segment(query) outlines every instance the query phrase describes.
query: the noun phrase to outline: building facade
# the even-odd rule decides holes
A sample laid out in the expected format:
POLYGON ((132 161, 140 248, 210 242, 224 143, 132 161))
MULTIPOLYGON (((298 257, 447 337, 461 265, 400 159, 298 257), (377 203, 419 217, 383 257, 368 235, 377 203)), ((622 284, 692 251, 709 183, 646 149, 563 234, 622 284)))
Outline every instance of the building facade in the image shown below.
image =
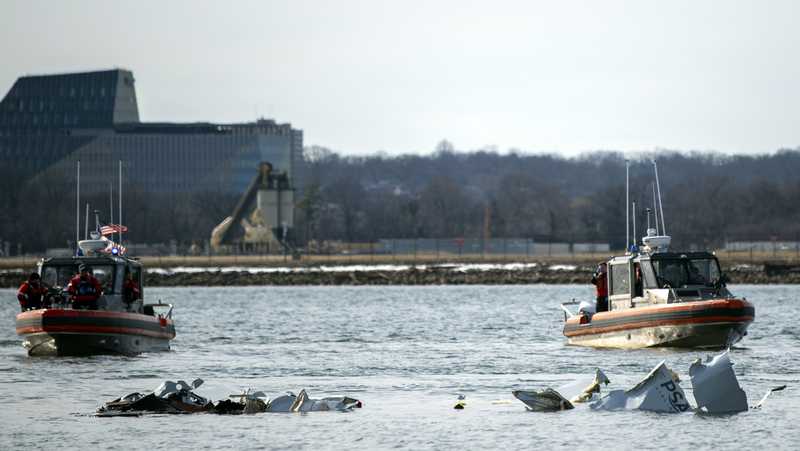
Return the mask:
POLYGON ((302 188, 302 131, 272 120, 260 119, 253 122, 230 124, 195 123, 149 123, 140 121, 133 74, 128 70, 117 69, 108 71, 20 77, 0 103, 0 164, 8 175, 0 183, 36 183, 63 184, 65 189, 74 190, 76 161, 81 161, 81 192, 88 194, 107 192, 110 183, 116 181, 118 164, 122 162, 125 184, 147 193, 188 193, 219 192, 236 194, 244 191, 260 161, 269 161, 277 172, 285 172, 295 187, 302 188))

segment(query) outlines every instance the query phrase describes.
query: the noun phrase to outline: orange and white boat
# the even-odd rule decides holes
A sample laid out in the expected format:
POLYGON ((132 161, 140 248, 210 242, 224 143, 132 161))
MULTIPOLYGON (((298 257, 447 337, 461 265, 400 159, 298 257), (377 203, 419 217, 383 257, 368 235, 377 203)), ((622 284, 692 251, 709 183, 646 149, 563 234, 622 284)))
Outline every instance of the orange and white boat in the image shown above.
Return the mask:
POLYGON ((741 340, 747 333, 747 329, 755 316, 754 306, 745 299, 733 296, 725 286, 725 276, 721 273, 716 256, 707 252, 675 253, 648 253, 613 258, 608 263, 609 311, 595 313, 591 307, 584 304, 577 314, 568 314, 563 331, 570 344, 597 347, 624 348, 638 348, 659 346, 701 348, 725 348, 741 340))
MULTIPOLYGON (((647 236, 642 239, 641 248, 634 245, 626 255, 614 257, 607 262, 608 311, 596 312, 594 302, 581 302, 577 313, 571 312, 564 303, 565 320, 563 334, 567 337, 569 344, 595 347, 626 348, 657 347, 726 348, 741 340, 747 333, 747 328, 756 316, 754 306, 744 298, 734 296, 726 287, 727 278, 722 272, 716 256, 708 252, 669 252, 671 238, 664 233, 663 208, 660 215, 662 235, 658 229, 659 214, 656 214, 655 228, 650 228, 650 211, 648 210, 647 236)), ((658 182, 658 172, 653 161, 656 174, 656 183, 653 189, 654 205, 660 205, 660 196, 657 204, 655 192, 658 182)))
MULTIPOLYGON (((112 354, 135 355, 145 352, 166 351, 170 350, 170 341, 175 338, 175 328, 172 317, 172 305, 159 302, 147 304, 143 302, 143 269, 140 261, 119 255, 100 255, 96 252, 88 252, 86 256, 43 259, 39 264, 38 271, 44 283, 50 287, 43 306, 39 309, 25 311, 16 315, 16 333, 23 338, 23 345, 30 355, 83 355, 112 354), (103 288, 103 293, 98 300, 96 310, 73 309, 64 288, 81 264, 88 266, 103 288), (124 281, 128 278, 132 279, 140 289, 136 298, 125 298, 124 281)), ((85 240, 80 243, 100 248, 106 244, 100 240, 85 240)))

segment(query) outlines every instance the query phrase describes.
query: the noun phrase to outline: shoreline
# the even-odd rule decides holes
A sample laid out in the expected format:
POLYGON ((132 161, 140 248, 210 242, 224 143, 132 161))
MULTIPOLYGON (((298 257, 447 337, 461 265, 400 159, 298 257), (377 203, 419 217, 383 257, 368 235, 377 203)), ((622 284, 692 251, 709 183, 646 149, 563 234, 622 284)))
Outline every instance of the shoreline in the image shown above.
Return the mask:
MULTIPOLYGON (((468 264, 445 263, 429 265, 333 265, 307 266, 189 267, 181 266, 149 268, 145 275, 144 287, 197 286, 254 286, 349 285, 353 286, 368 285, 509 285, 532 284, 589 284, 594 266, 583 263, 575 264, 554 264, 550 262, 526 262, 522 263, 476 263, 468 264)), ((730 284, 800 284, 800 266, 786 263, 765 263, 761 264, 741 263, 726 266, 730 284)), ((33 267, 0 270, 0 288, 18 288, 33 267)))

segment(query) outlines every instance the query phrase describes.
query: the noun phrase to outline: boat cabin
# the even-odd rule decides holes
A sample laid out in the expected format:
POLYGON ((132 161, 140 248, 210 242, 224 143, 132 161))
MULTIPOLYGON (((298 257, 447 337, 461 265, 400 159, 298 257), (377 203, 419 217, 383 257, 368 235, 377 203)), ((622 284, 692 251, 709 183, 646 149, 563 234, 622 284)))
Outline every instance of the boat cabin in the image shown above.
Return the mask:
POLYGON ((143 272, 141 262, 125 257, 109 255, 107 256, 72 257, 60 257, 43 259, 39 264, 38 271, 44 284, 52 290, 59 293, 64 291, 60 296, 56 296, 56 308, 65 306, 69 304, 65 291, 71 279, 76 275, 80 264, 84 264, 90 267, 93 275, 101 284, 103 291, 103 295, 98 301, 98 310, 126 311, 142 313, 143 281, 143 272), (139 299, 125 299, 124 282, 130 276, 139 288, 139 299))
POLYGON ((661 303, 670 303, 719 297, 727 292, 724 287, 725 279, 716 256, 708 252, 688 252, 682 253, 664 252, 649 254, 633 254, 612 258, 608 263, 609 310, 616 310, 661 303))

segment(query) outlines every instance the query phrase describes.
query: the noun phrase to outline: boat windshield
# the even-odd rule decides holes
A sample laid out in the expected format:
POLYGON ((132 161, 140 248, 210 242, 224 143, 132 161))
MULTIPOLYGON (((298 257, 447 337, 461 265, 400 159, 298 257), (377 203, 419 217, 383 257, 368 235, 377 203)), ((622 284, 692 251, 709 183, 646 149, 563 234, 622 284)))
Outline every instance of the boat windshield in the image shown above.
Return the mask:
MULTIPOLYGON (((48 286, 53 287, 57 286, 66 289, 69 282, 78 272, 78 265, 62 265, 47 265, 43 267, 41 275, 43 283, 48 286)), ((109 294, 113 293, 114 265, 96 265, 91 267, 93 276, 97 278, 101 285, 104 293, 109 294)))
POLYGON ((673 288, 684 287, 691 285, 702 285, 711 286, 718 283, 721 274, 717 260, 713 258, 696 258, 690 259, 684 258, 667 259, 655 260, 652 262, 657 278, 659 286, 664 287, 668 285, 673 288))

